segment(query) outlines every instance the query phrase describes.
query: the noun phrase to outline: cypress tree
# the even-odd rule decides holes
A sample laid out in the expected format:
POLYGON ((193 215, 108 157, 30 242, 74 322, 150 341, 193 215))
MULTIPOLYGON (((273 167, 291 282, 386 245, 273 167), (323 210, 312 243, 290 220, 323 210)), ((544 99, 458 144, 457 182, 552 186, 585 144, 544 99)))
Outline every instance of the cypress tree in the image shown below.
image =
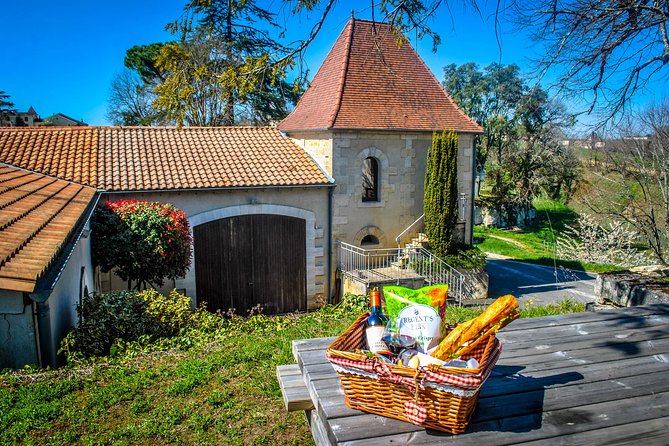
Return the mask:
POLYGON ((434 132, 431 147, 428 154, 424 187, 424 213, 425 231, 429 239, 432 252, 442 258, 451 252, 453 244, 453 235, 457 217, 457 156, 458 136, 452 131, 448 133, 444 130, 441 134, 434 132))

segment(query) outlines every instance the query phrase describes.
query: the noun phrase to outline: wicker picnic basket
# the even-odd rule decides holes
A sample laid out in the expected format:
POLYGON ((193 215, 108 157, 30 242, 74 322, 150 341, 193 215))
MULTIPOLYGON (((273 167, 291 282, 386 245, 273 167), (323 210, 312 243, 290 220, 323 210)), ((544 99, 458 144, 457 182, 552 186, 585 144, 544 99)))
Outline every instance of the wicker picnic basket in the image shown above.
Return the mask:
POLYGON ((369 313, 364 313, 328 347, 325 354, 339 375, 345 395, 345 401, 348 407, 409 422, 424 427, 456 434, 464 432, 477 403, 480 388, 491 372, 501 352, 501 344, 494 335, 484 336, 471 353, 461 359, 476 358, 480 365, 475 369, 442 367, 437 365, 417 369, 386 363, 354 351, 363 347, 365 323, 369 313))

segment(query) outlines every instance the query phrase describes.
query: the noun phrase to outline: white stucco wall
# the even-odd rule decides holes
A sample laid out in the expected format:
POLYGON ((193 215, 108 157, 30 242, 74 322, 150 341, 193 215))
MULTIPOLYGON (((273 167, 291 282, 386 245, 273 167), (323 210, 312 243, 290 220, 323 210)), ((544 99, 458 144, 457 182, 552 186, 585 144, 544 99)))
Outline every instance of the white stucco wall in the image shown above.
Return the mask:
POLYGON ((90 293, 94 293, 94 283, 89 236, 78 240, 67 263, 47 301, 42 304, 38 311, 40 314, 48 309, 49 331, 49 338, 45 337, 43 332, 40 336, 47 344, 42 346, 43 350, 42 355, 47 364, 54 365, 58 363, 56 354, 62 340, 70 329, 77 325, 78 319, 76 307, 80 302, 86 287, 90 293))
POLYGON ((80 301, 80 293, 86 285, 90 292, 94 292, 89 238, 82 238, 77 243, 53 289, 45 302, 34 305, 28 294, 0 289, 0 367, 20 368, 28 364, 39 364, 39 355, 35 339, 39 335, 43 366, 56 366, 63 363, 58 361, 57 354, 61 341, 70 329, 77 325, 78 320, 76 306, 80 301), (34 312, 40 321, 36 331, 34 312))
MULTIPOLYGON (((102 200, 113 200, 135 198, 141 200, 167 202, 184 211, 192 227, 221 218, 252 214, 274 214, 290 216, 304 219, 306 231, 307 277, 307 308, 312 309, 327 301, 327 275, 328 187, 297 187, 295 188, 266 188, 239 190, 212 190, 119 194, 107 194, 102 200)), ((184 278, 178 279, 173 283, 166 283, 163 292, 169 291, 173 286, 183 291, 197 302, 195 265, 193 260, 190 269, 184 278)), ((102 289, 126 289, 127 285, 114 276, 108 274, 101 276, 104 281, 112 281, 102 284, 102 289)))
POLYGON ((28 364, 38 364, 38 359, 36 347, 32 305, 29 299, 24 299, 23 293, 19 292, 0 289, 0 369, 7 368, 20 368, 28 364))

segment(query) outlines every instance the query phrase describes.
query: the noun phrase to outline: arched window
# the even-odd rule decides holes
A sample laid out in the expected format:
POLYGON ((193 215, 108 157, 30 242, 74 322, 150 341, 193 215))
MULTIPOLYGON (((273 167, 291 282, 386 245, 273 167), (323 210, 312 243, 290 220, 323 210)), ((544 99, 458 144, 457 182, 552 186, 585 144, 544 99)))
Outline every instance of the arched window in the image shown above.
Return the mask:
POLYGON ((362 202, 379 201, 378 184, 379 175, 377 158, 368 157, 363 161, 362 170, 362 186, 363 190, 362 197, 362 202))
POLYGON ((377 237, 373 235, 369 234, 362 238, 360 245, 363 246, 375 245, 379 245, 379 241, 377 237))

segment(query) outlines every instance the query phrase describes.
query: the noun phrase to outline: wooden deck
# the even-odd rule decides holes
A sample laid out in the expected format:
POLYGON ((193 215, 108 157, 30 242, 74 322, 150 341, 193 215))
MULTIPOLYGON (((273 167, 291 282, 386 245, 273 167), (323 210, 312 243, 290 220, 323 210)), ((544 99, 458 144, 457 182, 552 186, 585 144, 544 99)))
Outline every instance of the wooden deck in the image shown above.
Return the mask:
POLYGON ((305 411, 317 445, 334 445, 443 444, 484 446, 517 444, 542 445, 613 445, 618 444, 669 445, 669 305, 664 304, 601 312, 519 320, 515 321, 498 334, 503 343, 503 353, 492 374, 482 388, 478 405, 467 431, 456 436, 418 427, 411 424, 350 409, 344 405, 343 392, 336 374, 325 358, 325 349, 333 338, 325 338, 294 341, 293 348, 298 367, 292 369, 305 380, 298 387, 307 392, 311 400, 304 407, 314 407, 305 411))

